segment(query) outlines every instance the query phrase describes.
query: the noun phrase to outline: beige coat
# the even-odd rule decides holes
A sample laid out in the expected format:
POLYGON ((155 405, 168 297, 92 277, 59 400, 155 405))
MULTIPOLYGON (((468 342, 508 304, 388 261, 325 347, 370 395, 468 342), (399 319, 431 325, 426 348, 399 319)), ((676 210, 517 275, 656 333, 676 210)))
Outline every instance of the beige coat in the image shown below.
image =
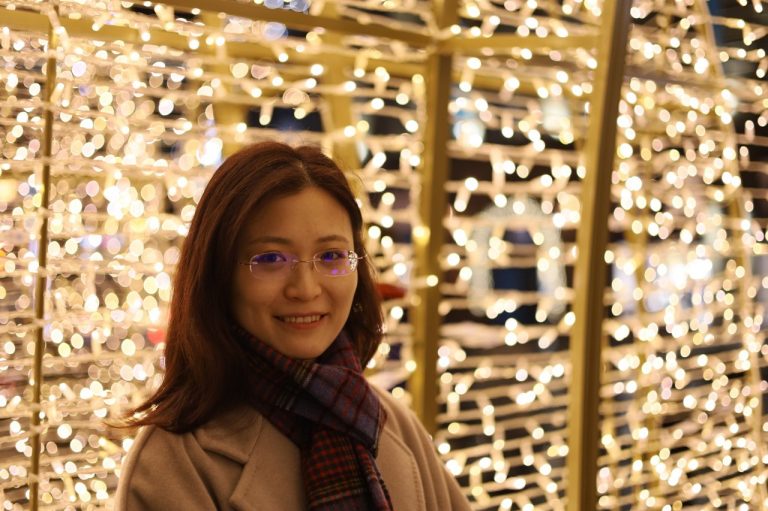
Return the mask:
MULTIPOLYGON (((295 445, 251 407, 242 407, 219 417, 189 433, 175 434, 153 426, 142 428, 129 452, 122 468, 116 499, 116 511, 155 510, 159 511, 220 510, 255 511, 299 511, 307 508, 300 472, 300 455, 295 445)), ((389 491, 395 511, 431 511, 470 510, 469 505, 452 476, 446 470, 438 458, 430 439, 414 414, 395 401, 387 392, 378 391, 388 417, 380 440, 377 463, 389 491)))

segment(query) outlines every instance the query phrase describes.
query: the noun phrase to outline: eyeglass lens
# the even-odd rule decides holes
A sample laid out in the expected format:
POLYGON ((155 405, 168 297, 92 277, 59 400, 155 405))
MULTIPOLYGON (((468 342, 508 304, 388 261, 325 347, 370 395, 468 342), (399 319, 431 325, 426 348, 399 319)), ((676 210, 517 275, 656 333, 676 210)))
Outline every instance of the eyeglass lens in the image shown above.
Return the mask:
POLYGON ((330 276, 343 276, 355 271, 359 258, 355 252, 346 250, 326 250, 315 254, 311 260, 301 260, 293 254, 282 252, 270 252, 254 255, 250 261, 250 270, 254 276, 267 278, 272 277, 282 276, 295 267, 298 263, 310 263, 317 272, 330 276))

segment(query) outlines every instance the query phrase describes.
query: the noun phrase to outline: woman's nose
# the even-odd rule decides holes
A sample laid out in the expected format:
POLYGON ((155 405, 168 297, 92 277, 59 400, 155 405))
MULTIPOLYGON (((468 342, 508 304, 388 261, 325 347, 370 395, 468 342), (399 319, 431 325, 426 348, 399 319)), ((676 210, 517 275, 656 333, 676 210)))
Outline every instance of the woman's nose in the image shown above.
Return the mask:
POLYGON ((298 262, 288 276, 285 285, 285 293, 288 298, 305 301, 316 298, 322 291, 320 284, 320 275, 315 270, 312 262, 298 262))

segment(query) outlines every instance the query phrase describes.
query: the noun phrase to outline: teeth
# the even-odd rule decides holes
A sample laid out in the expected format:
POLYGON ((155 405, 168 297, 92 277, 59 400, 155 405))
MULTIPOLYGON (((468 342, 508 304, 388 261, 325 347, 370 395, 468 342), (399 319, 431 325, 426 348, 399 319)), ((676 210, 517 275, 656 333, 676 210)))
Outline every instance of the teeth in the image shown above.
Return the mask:
POLYGON ((288 323, 310 323, 315 322, 320 320, 322 316, 320 315, 314 315, 310 316, 285 316, 281 317, 281 320, 288 323))

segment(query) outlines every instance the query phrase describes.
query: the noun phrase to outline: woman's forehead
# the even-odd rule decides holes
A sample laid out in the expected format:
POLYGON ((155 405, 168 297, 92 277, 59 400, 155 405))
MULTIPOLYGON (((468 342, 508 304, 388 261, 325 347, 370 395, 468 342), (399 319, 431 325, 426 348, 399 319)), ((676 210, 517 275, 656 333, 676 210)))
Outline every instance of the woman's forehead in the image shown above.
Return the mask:
POLYGON ((331 242, 352 242, 353 236, 351 219, 345 208, 327 192, 317 188, 309 188, 294 194, 272 199, 254 211, 244 226, 242 241, 250 245, 272 243, 280 245, 288 245, 319 244, 331 242))

